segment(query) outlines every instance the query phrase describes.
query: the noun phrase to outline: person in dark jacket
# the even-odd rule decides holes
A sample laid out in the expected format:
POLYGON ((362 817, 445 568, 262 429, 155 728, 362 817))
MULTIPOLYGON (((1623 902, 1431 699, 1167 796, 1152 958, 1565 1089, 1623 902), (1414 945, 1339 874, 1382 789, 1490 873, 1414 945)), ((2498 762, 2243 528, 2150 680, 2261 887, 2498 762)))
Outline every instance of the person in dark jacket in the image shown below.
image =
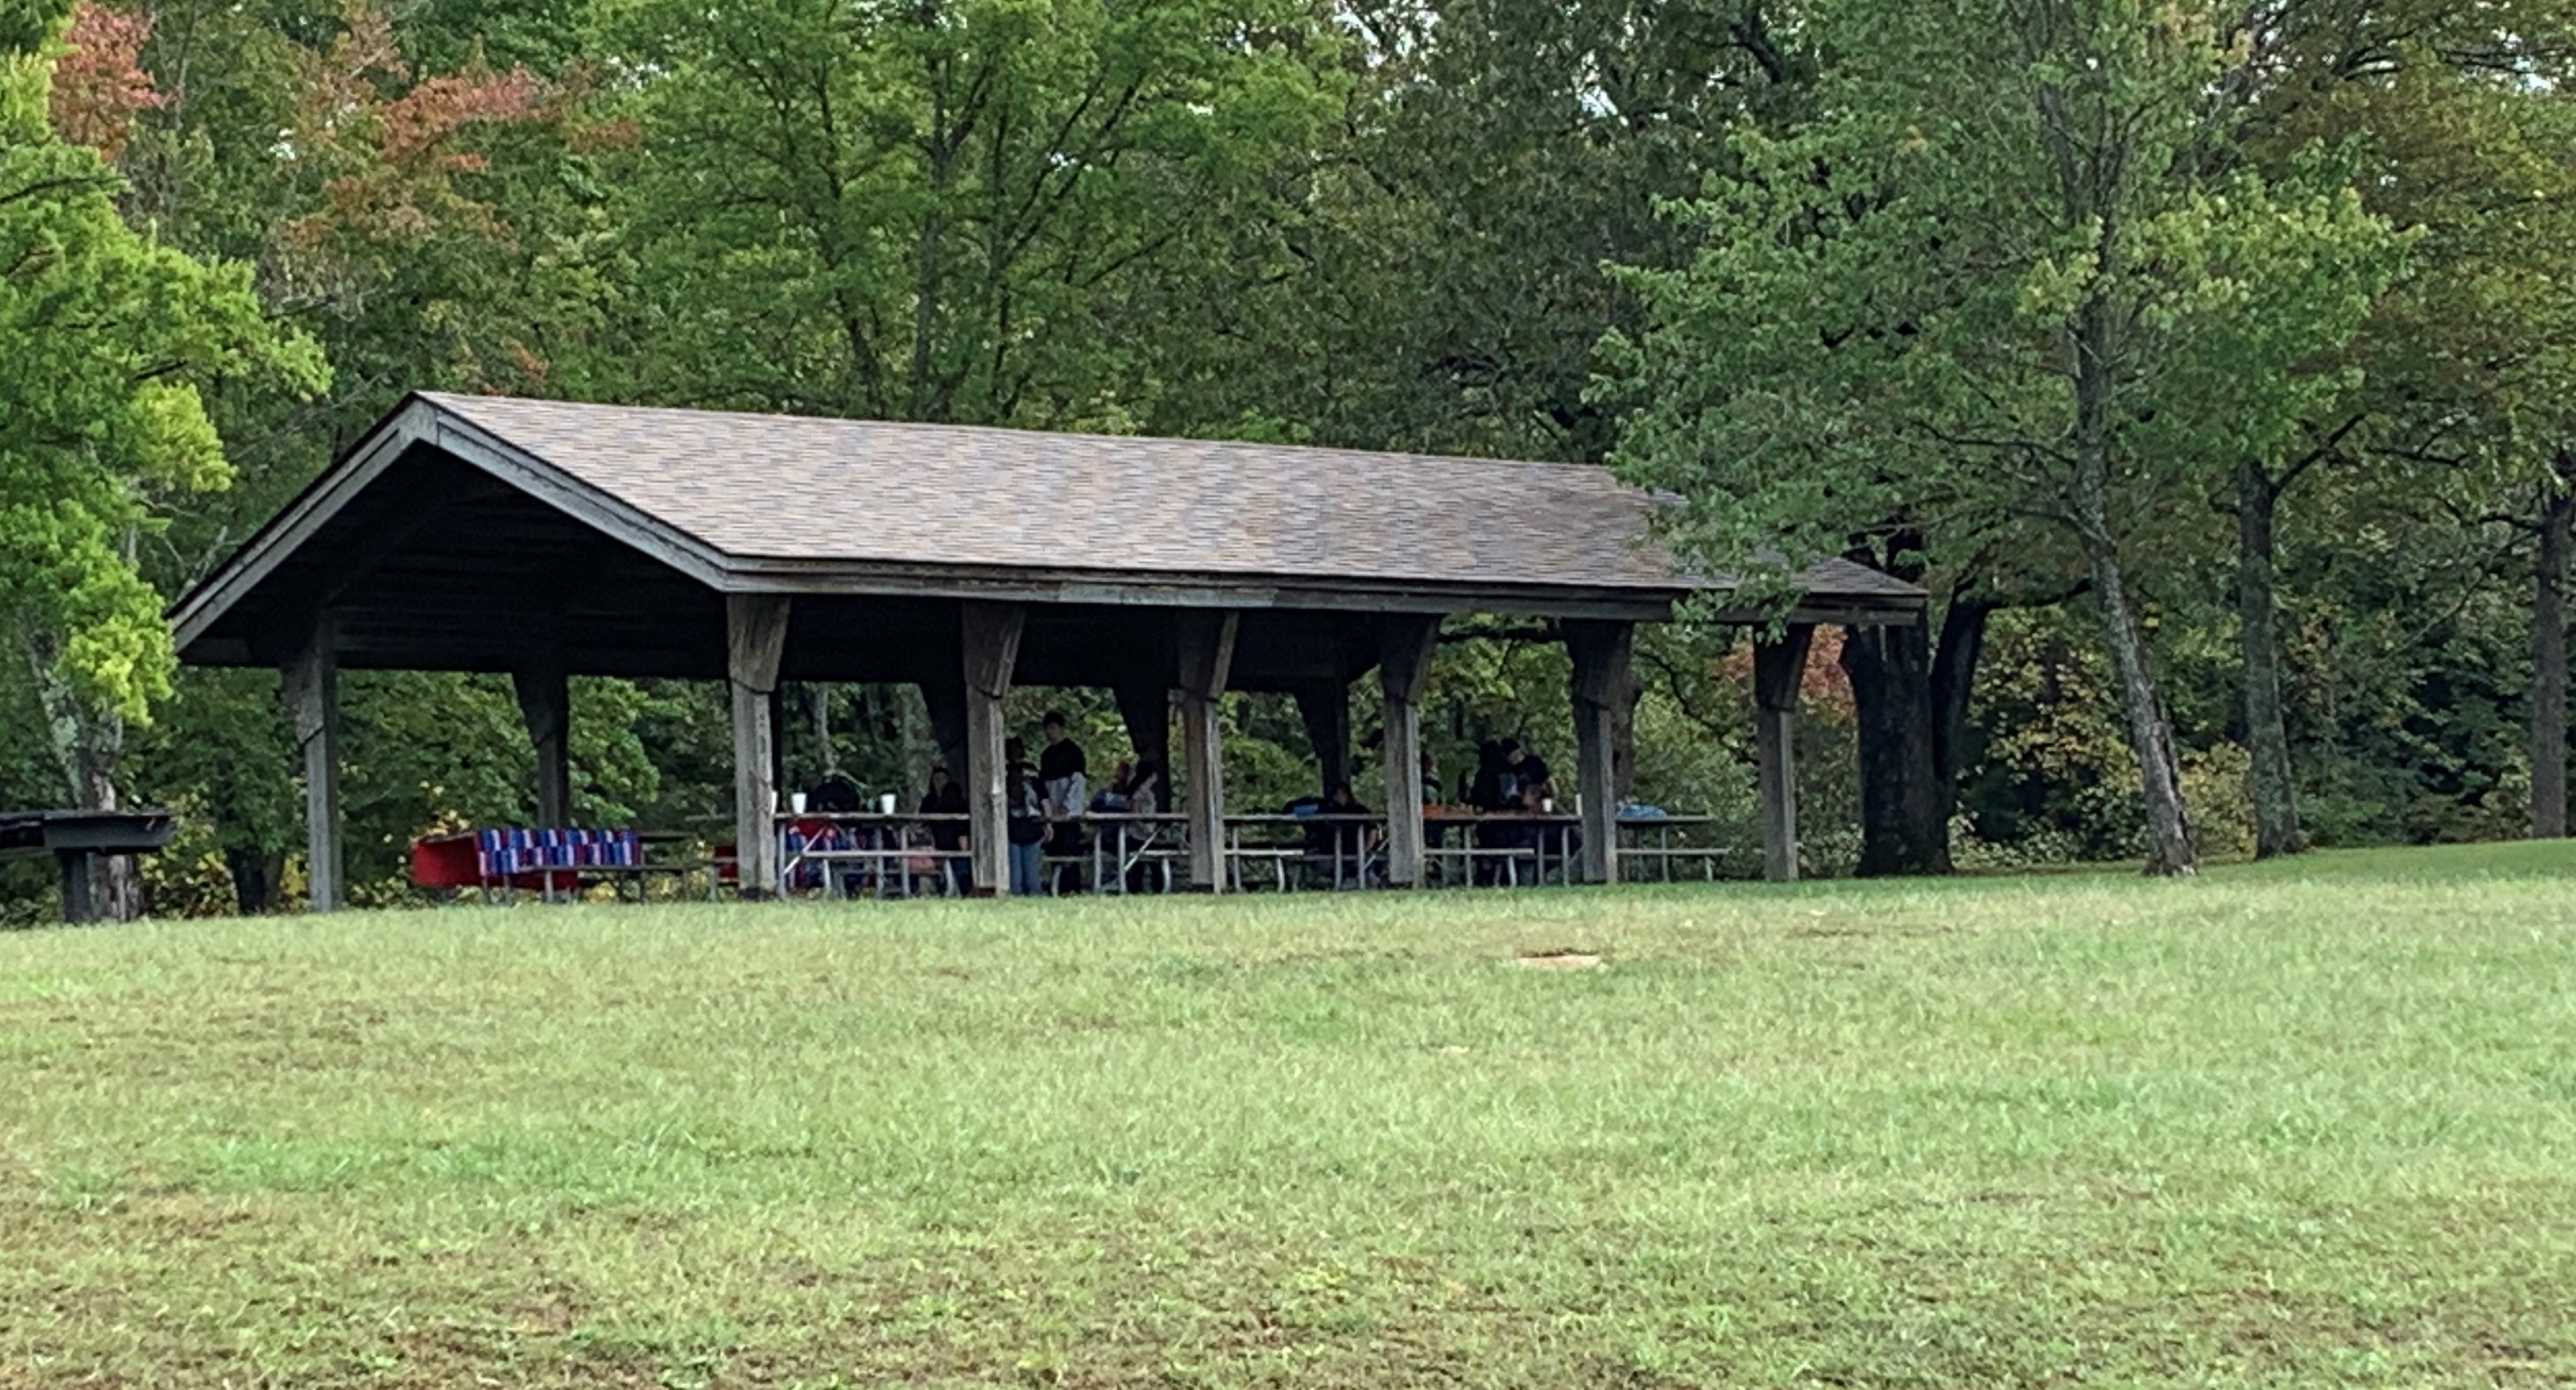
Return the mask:
MULTIPOLYGON (((927 828, 932 847, 941 853, 941 875, 952 893, 960 891, 966 874, 964 861, 955 857, 964 850, 969 828, 964 820, 931 820, 927 828)), ((945 766, 935 766, 930 773, 929 785, 916 810, 925 817, 963 817, 969 812, 964 788, 953 780, 945 766)))
POLYGON ((1024 741, 1013 737, 1006 742, 1005 765, 1006 836, 1009 847, 1009 891, 1016 896, 1036 896, 1042 892, 1042 860, 1047 831, 1044 795, 1037 768, 1027 760, 1024 741))
MULTIPOLYGON (((1087 757, 1081 745, 1069 736, 1067 716, 1061 711, 1051 710, 1041 719, 1045 745, 1039 756, 1038 770, 1047 819, 1052 823, 1045 852, 1066 860, 1078 860, 1085 850, 1082 819, 1088 810, 1087 757)), ((1057 892, 1079 891, 1081 874, 1072 863, 1061 864, 1054 887, 1057 892)))
MULTIPOLYGON (((1518 780, 1510 762, 1520 750, 1516 740, 1489 740, 1480 746, 1478 767, 1470 786, 1469 803, 1483 818, 1475 827, 1474 842, 1479 851, 1514 851, 1522 846, 1525 827, 1499 817, 1516 816, 1522 809, 1518 780)), ((1491 884, 1504 876, 1503 859, 1494 855, 1480 855, 1474 867, 1473 882, 1491 884)))

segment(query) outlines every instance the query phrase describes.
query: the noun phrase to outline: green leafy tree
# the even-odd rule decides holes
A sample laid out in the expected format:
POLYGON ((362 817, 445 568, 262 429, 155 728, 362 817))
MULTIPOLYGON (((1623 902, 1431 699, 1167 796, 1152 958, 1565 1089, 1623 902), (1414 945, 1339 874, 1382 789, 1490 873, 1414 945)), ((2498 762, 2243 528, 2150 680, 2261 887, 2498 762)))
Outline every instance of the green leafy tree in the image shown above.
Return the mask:
MULTIPOLYGON (((118 215, 119 178, 95 150, 63 140, 49 124, 50 81, 61 15, 16 5, 0 21, 0 363, 0 585, 0 601, 29 670, 67 793, 79 807, 113 808, 120 797, 115 772, 126 729, 169 692, 174 659, 158 595, 137 567, 137 548, 167 497, 225 487, 230 471, 198 390, 206 382, 263 374, 297 390, 319 390, 328 377, 317 347, 265 318, 244 266, 201 262, 134 231, 118 215)), ((112 909, 134 909, 130 875, 108 885, 112 909)))
MULTIPOLYGON (((2284 503, 2296 488, 2326 526, 2444 526, 2429 496, 2471 514, 2494 501, 2539 535, 2537 610, 2551 604, 2550 509, 2530 501, 2561 494, 2549 465, 2568 430, 2561 418, 2571 325, 2560 283, 2568 244, 2567 89, 2576 55, 2576 7, 2559 0, 2512 0, 2473 7, 2432 0, 2300 0, 2250 8, 2242 18, 2241 156, 2269 177, 2293 176, 2319 144, 2355 151, 2367 176, 2355 184, 2368 209, 2411 233, 2410 273, 2380 300, 2350 360, 2365 369, 2344 392, 2311 393, 2297 445, 2282 455, 2241 457, 2224 503, 2238 522, 2234 599, 2242 661, 2242 702, 2259 856, 2293 851, 2305 843, 2289 725, 2297 694, 2290 686, 2276 573, 2284 503)), ((2563 765, 2564 719, 2543 713, 2552 683, 2545 639, 2564 628, 2541 617, 2535 624, 2535 740, 2556 729, 2558 757, 2534 743, 2535 770, 2563 765)), ((2546 777, 2534 776, 2535 824, 2548 797, 2546 777)), ((2418 542, 2446 552, 2454 542, 2427 534, 2418 542)))
POLYGON ((2181 874, 2195 867, 2170 720, 2157 687, 2135 574, 2148 545, 2173 542, 2176 511, 2213 467, 2286 448, 2305 398, 2240 390, 2224 407, 2205 398, 2212 382, 2297 378, 2348 340, 2396 264, 2397 238, 2319 167, 2305 180, 2264 181, 2223 159, 2229 125, 2214 112, 2243 61, 2213 7, 2124 0, 1937 0, 1900 7, 1817 4, 1809 21, 1836 58, 1819 80, 1816 119, 1782 140, 1747 132, 1734 143, 1740 166, 1680 211, 1704 236, 1689 268, 1631 277, 1658 313, 1653 329, 1611 347, 1643 402, 1617 459, 1629 477, 1686 495, 1676 532, 1689 549, 1726 565, 1792 562, 1841 551, 1884 518, 1942 517, 1937 544, 2063 554, 2091 597, 2138 766, 2149 871, 2181 874))
POLYGON ((1774 124, 1793 109, 1812 64, 1765 0, 1648 6, 1622 0, 1369 0, 1333 7, 1349 40, 1337 49, 1341 116, 1299 180, 1272 275, 1215 308, 1223 337, 1210 346, 1242 345, 1208 386, 1205 416, 1343 446, 1600 461, 1609 447, 1616 412, 1586 397, 1600 337, 1634 321, 1637 305, 1604 268, 1611 263, 1668 265, 1686 251, 1686 235, 1655 215, 1655 202, 1693 191, 1702 154, 1739 119, 1774 124))
POLYGON ((915 3, 767 0, 724 13, 670 0, 629 0, 607 7, 601 29, 639 78, 630 105, 642 138, 616 210, 632 297, 622 326, 634 352, 603 364, 605 390, 672 401, 917 420, 1133 428, 1147 422, 1192 335, 1181 330, 1250 274, 1235 229, 1266 224, 1284 162, 1304 151, 1327 111, 1307 49, 1328 39, 1306 6, 1279 0, 1247 5, 1206 0, 919 0, 915 3))
MULTIPOLYGON (((494 66, 448 8, 392 10, 360 0, 318 7, 300 0, 172 0, 129 11, 88 0, 73 25, 52 105, 56 130, 115 158, 126 221, 195 256, 245 264, 270 313, 304 328, 334 365, 331 389, 314 395, 272 378, 232 379, 205 393, 205 408, 230 444, 231 488, 165 499, 166 524, 139 536, 138 568, 166 596, 201 578, 408 389, 548 391, 554 354, 579 351, 588 311, 589 149, 615 143, 620 131, 584 121, 585 78, 546 37, 569 24, 568 7, 478 6, 477 16, 517 15, 494 47, 565 65, 562 73, 494 66)), ((292 746, 277 707, 274 675, 183 669, 157 729, 127 751, 125 777, 135 792, 191 810, 227 867, 244 909, 266 906, 301 835, 292 746)), ((375 873, 364 847, 435 824, 441 809, 389 826, 428 802, 415 775, 383 794, 365 776, 397 765, 377 758, 351 777, 358 870, 375 873)), ((430 718, 450 693, 435 677, 350 682, 351 720, 362 728, 430 718)), ((460 803, 482 784, 464 773, 425 784, 460 788, 460 803)), ((174 883, 166 906, 186 910, 192 879, 174 883)))

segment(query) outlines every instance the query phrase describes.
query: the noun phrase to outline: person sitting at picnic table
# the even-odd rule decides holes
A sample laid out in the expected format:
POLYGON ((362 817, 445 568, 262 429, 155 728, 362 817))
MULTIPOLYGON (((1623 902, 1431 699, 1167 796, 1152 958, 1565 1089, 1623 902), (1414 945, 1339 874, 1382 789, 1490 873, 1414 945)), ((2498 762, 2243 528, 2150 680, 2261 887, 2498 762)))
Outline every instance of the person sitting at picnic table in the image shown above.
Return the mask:
POLYGON ((1136 765, 1130 781, 1127 796, 1127 810, 1130 815, 1149 817, 1160 813, 1162 769, 1158 763, 1149 758, 1136 765))
POLYGON ((807 791, 807 811, 823 815, 853 814, 861 810, 862 798, 859 788, 842 773, 835 771, 828 773, 807 791))
MULTIPOLYGON (((1125 813, 1131 816, 1149 818, 1159 814, 1162 772, 1158 763, 1147 758, 1136 765, 1129 780, 1125 813)), ((1127 886, 1130 892, 1153 891, 1168 886, 1168 867, 1155 865, 1140 858, 1127 872, 1127 886)), ((1129 849, 1139 850, 1153 848, 1163 828, 1148 822, 1121 829, 1122 843, 1129 849)))
POLYGON ((1518 780, 1523 812, 1530 816, 1548 818, 1523 828, 1526 845, 1541 848, 1547 856, 1561 865, 1570 862, 1580 845, 1576 826, 1556 820, 1558 813, 1552 770, 1543 757, 1522 747, 1507 758, 1509 767, 1518 780))
POLYGON ((1540 799, 1553 798, 1552 770, 1544 759, 1524 746, 1507 740, 1505 762, 1507 775, 1515 785, 1523 805, 1536 806, 1531 796, 1534 791, 1540 799))
MULTIPOLYGON (((956 857, 964 850, 968 829, 964 820, 941 820, 928 822, 929 843, 941 854, 942 876, 952 894, 961 891, 964 871, 963 861, 956 857)), ((931 768, 928 787, 917 808, 918 813, 926 817, 964 817, 969 811, 964 789, 942 765, 931 768)))
POLYGON ((1089 809, 1092 814, 1114 814, 1128 812, 1135 775, 1134 765, 1129 759, 1120 759, 1114 764, 1111 780, 1092 796, 1089 809))
POLYGON ((1042 855, 1047 834, 1044 795, 1037 768, 1027 761, 1024 740, 1014 737, 1006 741, 1005 764, 1006 837, 1008 842, 1009 892, 1016 896, 1036 896, 1042 891, 1042 855))
POLYGON ((1480 812, 1490 812, 1501 808, 1507 800, 1503 780, 1505 773, 1505 753, 1502 741, 1488 739, 1479 746, 1477 767, 1469 782, 1466 795, 1466 804, 1480 812))
MULTIPOLYGON (((796 861, 789 876, 790 889, 815 890, 827 884, 827 871, 823 863, 807 860, 804 856, 817 853, 844 853, 865 847, 858 828, 836 821, 832 817, 856 813, 860 807, 860 791, 843 775, 833 771, 808 787, 792 805, 786 844, 788 852, 796 861)), ((844 891, 853 891, 865 882, 865 870, 846 861, 839 868, 844 891)))
MULTIPOLYGON (((1517 740, 1489 740, 1479 748, 1479 766, 1471 783, 1469 804, 1483 817, 1475 827, 1475 845, 1482 851, 1516 852, 1529 846, 1528 827, 1503 818, 1518 816, 1524 809, 1520 776, 1515 765, 1525 756, 1517 740)), ((1491 884, 1507 875, 1503 854, 1479 856, 1473 877, 1478 884, 1491 884)))
MULTIPOLYGON (((1043 717, 1041 726, 1046 745, 1040 755, 1038 774, 1043 787, 1046 818, 1053 824, 1046 852, 1067 860, 1076 860, 1084 853, 1082 818, 1088 806, 1087 761, 1083 748, 1068 734, 1066 714, 1059 710, 1049 710, 1043 717)), ((1070 862, 1059 866, 1057 892, 1077 891, 1080 886, 1080 870, 1070 862)))

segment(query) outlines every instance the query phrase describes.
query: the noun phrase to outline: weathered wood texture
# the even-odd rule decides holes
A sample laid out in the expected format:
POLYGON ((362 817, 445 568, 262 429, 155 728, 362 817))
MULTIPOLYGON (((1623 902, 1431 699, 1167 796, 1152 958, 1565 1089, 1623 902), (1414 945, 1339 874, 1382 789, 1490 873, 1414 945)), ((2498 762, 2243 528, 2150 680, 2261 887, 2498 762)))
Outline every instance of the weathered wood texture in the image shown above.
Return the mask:
POLYGON ((1220 701, 1227 688, 1239 626, 1239 616, 1231 611, 1185 610, 1177 617, 1178 693, 1186 766, 1185 804, 1192 885, 1203 892, 1225 890, 1224 798, 1220 738, 1220 701))
POLYGON ((1425 881, 1425 836, 1422 815, 1423 791, 1419 707, 1427 689, 1440 621, 1438 617, 1405 615, 1385 618, 1380 632, 1380 681, 1382 701, 1382 753, 1387 831, 1386 860, 1389 883, 1399 887, 1422 887, 1425 881))
POLYGON ((513 685, 535 756, 535 811, 540 827, 561 828, 571 825, 571 802, 569 748, 570 698, 568 678, 560 661, 539 661, 512 672, 513 685))
POLYGON ((966 766, 962 774, 969 804, 971 856, 976 894, 996 896, 1008 893, 1007 796, 1005 754, 1006 737, 1003 701, 1011 686, 1027 615, 1022 605, 969 602, 961 605, 960 627, 966 724, 966 766))
POLYGON ((1612 882, 1617 874, 1617 813, 1621 795, 1618 772, 1618 736, 1637 695, 1632 672, 1634 626, 1624 622, 1570 621, 1563 626, 1573 666, 1571 688, 1578 768, 1577 786, 1581 809, 1581 868, 1585 882, 1612 882))
POLYGON ((774 820, 777 807, 775 697, 790 612, 790 599, 775 594, 736 594, 727 596, 727 650, 735 766, 736 836, 740 893, 746 898, 769 897, 778 889, 780 847, 774 820))
POLYGON ((1319 768, 1319 793, 1329 796, 1334 788, 1349 780, 1351 733, 1348 686, 1337 680, 1300 683, 1292 692, 1319 768))
POLYGON ((1795 881, 1799 875, 1795 749, 1796 710, 1814 631, 1811 625, 1792 625, 1780 640, 1757 641, 1755 671, 1757 754, 1766 879, 1777 882, 1795 881))
POLYGON ((328 614, 316 620, 284 671, 285 702, 304 768, 309 906, 315 912, 335 911, 343 902, 344 882, 339 776, 340 772, 335 626, 328 614))
POLYGON ((56 860, 61 876, 61 904, 64 923, 80 924, 96 921, 103 915, 94 882, 103 860, 156 852, 167 845, 174 831, 174 816, 165 809, 132 810, 66 810, 0 813, 0 864, 50 855, 56 860))

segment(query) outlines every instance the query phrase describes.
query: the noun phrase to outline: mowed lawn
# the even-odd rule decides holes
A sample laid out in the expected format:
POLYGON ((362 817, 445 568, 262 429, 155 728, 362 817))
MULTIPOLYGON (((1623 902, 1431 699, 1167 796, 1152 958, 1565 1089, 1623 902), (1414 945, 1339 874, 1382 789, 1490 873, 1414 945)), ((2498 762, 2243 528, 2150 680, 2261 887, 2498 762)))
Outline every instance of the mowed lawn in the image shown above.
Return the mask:
POLYGON ((955 1385, 2576 1385, 2576 845, 2336 855, 2170 883, 2081 875, 1939 883, 1055 903, 465 910, 0 935, 0 1385, 955 1385), (1525 952, 1598 953, 1595 969, 1526 965, 1525 952))

